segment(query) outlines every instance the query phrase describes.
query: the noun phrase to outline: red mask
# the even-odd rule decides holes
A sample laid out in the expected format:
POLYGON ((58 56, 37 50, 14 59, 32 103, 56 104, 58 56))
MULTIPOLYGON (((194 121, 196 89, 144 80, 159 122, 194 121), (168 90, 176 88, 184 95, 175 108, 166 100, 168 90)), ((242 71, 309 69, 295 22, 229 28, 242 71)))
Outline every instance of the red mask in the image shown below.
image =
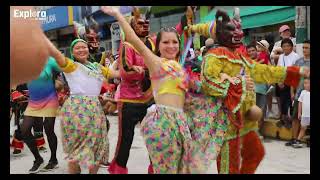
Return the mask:
POLYGON ((97 33, 96 33, 94 29, 89 28, 89 32, 87 33, 86 34, 86 39, 88 43, 89 50, 92 52, 96 52, 94 51, 98 50, 100 44, 99 41, 99 37, 97 33))
POLYGON ((232 48, 239 48, 242 43, 243 36, 244 34, 242 30, 240 19, 235 19, 237 18, 230 19, 226 12, 219 10, 218 10, 216 14, 216 23, 217 21, 216 34, 217 42, 221 45, 232 48), (219 17, 222 17, 222 20, 219 20, 219 17))
POLYGON ((146 20, 142 18, 138 18, 140 19, 133 19, 132 23, 132 27, 139 38, 140 37, 146 37, 149 33, 150 28, 149 24, 149 20, 146 20))
POLYGON ((132 12, 133 18, 131 21, 131 25, 133 29, 139 38, 140 37, 145 37, 149 34, 150 28, 149 24, 150 24, 149 20, 150 16, 150 9, 147 10, 145 14, 141 14, 138 8, 134 7, 132 12))
POLYGON ((89 19, 85 18, 84 20, 85 30, 84 39, 87 41, 90 53, 95 53, 99 48, 100 43, 99 42, 99 37, 98 33, 99 29, 99 24, 94 20, 92 16, 89 19))

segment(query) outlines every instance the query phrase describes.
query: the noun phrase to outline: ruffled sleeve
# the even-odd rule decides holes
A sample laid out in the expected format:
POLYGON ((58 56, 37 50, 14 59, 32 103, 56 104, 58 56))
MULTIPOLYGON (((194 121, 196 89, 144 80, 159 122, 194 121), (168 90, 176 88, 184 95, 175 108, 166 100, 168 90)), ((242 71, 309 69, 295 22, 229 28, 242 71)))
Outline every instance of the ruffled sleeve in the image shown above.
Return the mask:
POLYGON ((211 96, 222 97, 226 97, 230 83, 229 81, 220 82, 220 73, 221 73, 224 66, 224 61, 220 60, 220 59, 214 56, 207 56, 204 60, 202 75, 201 74, 202 87, 205 93, 211 96))
POLYGON ((258 83, 265 83, 269 84, 276 83, 284 83, 289 86, 297 87, 299 83, 300 80, 300 76, 299 72, 300 68, 296 66, 285 67, 279 66, 274 66, 256 63, 255 62, 255 66, 251 69, 251 76, 257 84, 258 83))
POLYGON ((74 61, 66 57, 65 60, 66 60, 66 64, 64 66, 60 66, 61 70, 66 73, 70 73, 76 70, 77 66, 74 62, 74 61))

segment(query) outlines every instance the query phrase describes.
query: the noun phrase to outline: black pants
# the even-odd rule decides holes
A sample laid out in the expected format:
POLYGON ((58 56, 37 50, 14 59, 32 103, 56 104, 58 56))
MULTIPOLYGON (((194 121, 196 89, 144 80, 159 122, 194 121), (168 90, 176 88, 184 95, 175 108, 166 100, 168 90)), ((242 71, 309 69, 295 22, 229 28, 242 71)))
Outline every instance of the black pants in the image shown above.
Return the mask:
POLYGON ((118 105, 119 119, 119 133, 116 151, 115 156, 115 160, 118 165, 125 168, 126 167, 129 156, 130 151, 133 140, 134 134, 134 130, 137 123, 142 121, 145 115, 146 115, 147 109, 151 104, 151 103, 146 104, 138 103, 124 103, 120 102, 118 105))
POLYGON ((45 117, 44 122, 42 117, 24 116, 24 119, 21 127, 21 131, 23 138, 24 141, 34 156, 35 159, 38 160, 42 159, 42 158, 38 150, 36 143, 36 139, 38 135, 35 130, 35 134, 34 136, 31 132, 31 128, 35 126, 37 127, 41 127, 41 134, 43 134, 42 132, 42 128, 44 127, 48 142, 51 153, 50 161, 56 162, 57 160, 56 156, 57 144, 57 139, 56 135, 54 131, 55 117, 45 117))
POLYGON ((282 115, 286 115, 287 117, 289 108, 291 109, 293 108, 290 108, 292 105, 290 91, 290 87, 286 85, 285 86, 285 87, 281 89, 279 89, 279 94, 281 106, 281 113, 282 115))
MULTIPOLYGON (((13 110, 15 118, 15 124, 17 127, 17 128, 14 133, 14 138, 18 140, 19 141, 23 141, 23 137, 22 135, 21 128, 20 119, 24 117, 22 115, 26 109, 28 102, 23 102, 25 103, 14 103, 13 106, 13 110)), ((42 124, 34 124, 34 126, 33 127, 35 132, 41 132, 43 131, 42 124)))
MULTIPOLYGON (((43 124, 42 122, 40 123, 34 123, 32 126, 34 133, 34 139, 42 138, 43 136, 43 124)), ((14 139, 15 137, 18 141, 22 141, 24 140, 21 129, 21 125, 19 125, 21 124, 17 125, 17 128, 14 133, 14 139)))

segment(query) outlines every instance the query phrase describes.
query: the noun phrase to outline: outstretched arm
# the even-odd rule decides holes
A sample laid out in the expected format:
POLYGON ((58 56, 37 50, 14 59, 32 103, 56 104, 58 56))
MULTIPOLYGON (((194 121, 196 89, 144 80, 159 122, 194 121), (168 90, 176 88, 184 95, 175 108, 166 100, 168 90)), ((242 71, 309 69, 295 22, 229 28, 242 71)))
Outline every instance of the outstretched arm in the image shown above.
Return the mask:
POLYGON ((139 38, 125 19, 117 9, 110 6, 104 6, 100 8, 103 12, 107 14, 115 17, 118 21, 120 25, 126 36, 125 39, 136 48, 136 49, 144 59, 144 61, 150 72, 154 72, 155 68, 158 66, 156 62, 160 62, 160 57, 154 55, 152 51, 145 46, 145 45, 139 38))
POLYGON ((256 83, 265 83, 269 84, 276 83, 284 83, 289 86, 297 87, 300 80, 300 77, 304 76, 305 77, 309 77, 310 73, 310 72, 309 68, 305 67, 292 66, 286 67, 278 66, 274 66, 256 63, 254 62, 253 68, 251 68, 251 74, 253 78, 256 83))
POLYGON ((65 67, 66 65, 66 61, 64 56, 52 43, 46 36, 45 39, 48 45, 49 49, 49 55, 53 57, 56 61, 59 66, 61 67, 65 67))

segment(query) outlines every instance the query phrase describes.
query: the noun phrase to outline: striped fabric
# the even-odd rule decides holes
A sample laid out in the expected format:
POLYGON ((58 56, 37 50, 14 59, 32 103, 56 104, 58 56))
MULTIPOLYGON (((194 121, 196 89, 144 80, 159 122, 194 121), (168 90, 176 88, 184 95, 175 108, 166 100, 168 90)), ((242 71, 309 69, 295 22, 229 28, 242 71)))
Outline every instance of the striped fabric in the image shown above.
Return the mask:
POLYGON ((30 95, 28 106, 24 114, 24 115, 28 116, 41 117, 55 117, 56 115, 57 110, 59 106, 57 95, 54 84, 53 77, 53 73, 52 75, 53 70, 58 71, 60 71, 56 62, 52 57, 50 57, 46 65, 38 78, 38 79, 32 81, 28 83, 29 97, 30 95))

